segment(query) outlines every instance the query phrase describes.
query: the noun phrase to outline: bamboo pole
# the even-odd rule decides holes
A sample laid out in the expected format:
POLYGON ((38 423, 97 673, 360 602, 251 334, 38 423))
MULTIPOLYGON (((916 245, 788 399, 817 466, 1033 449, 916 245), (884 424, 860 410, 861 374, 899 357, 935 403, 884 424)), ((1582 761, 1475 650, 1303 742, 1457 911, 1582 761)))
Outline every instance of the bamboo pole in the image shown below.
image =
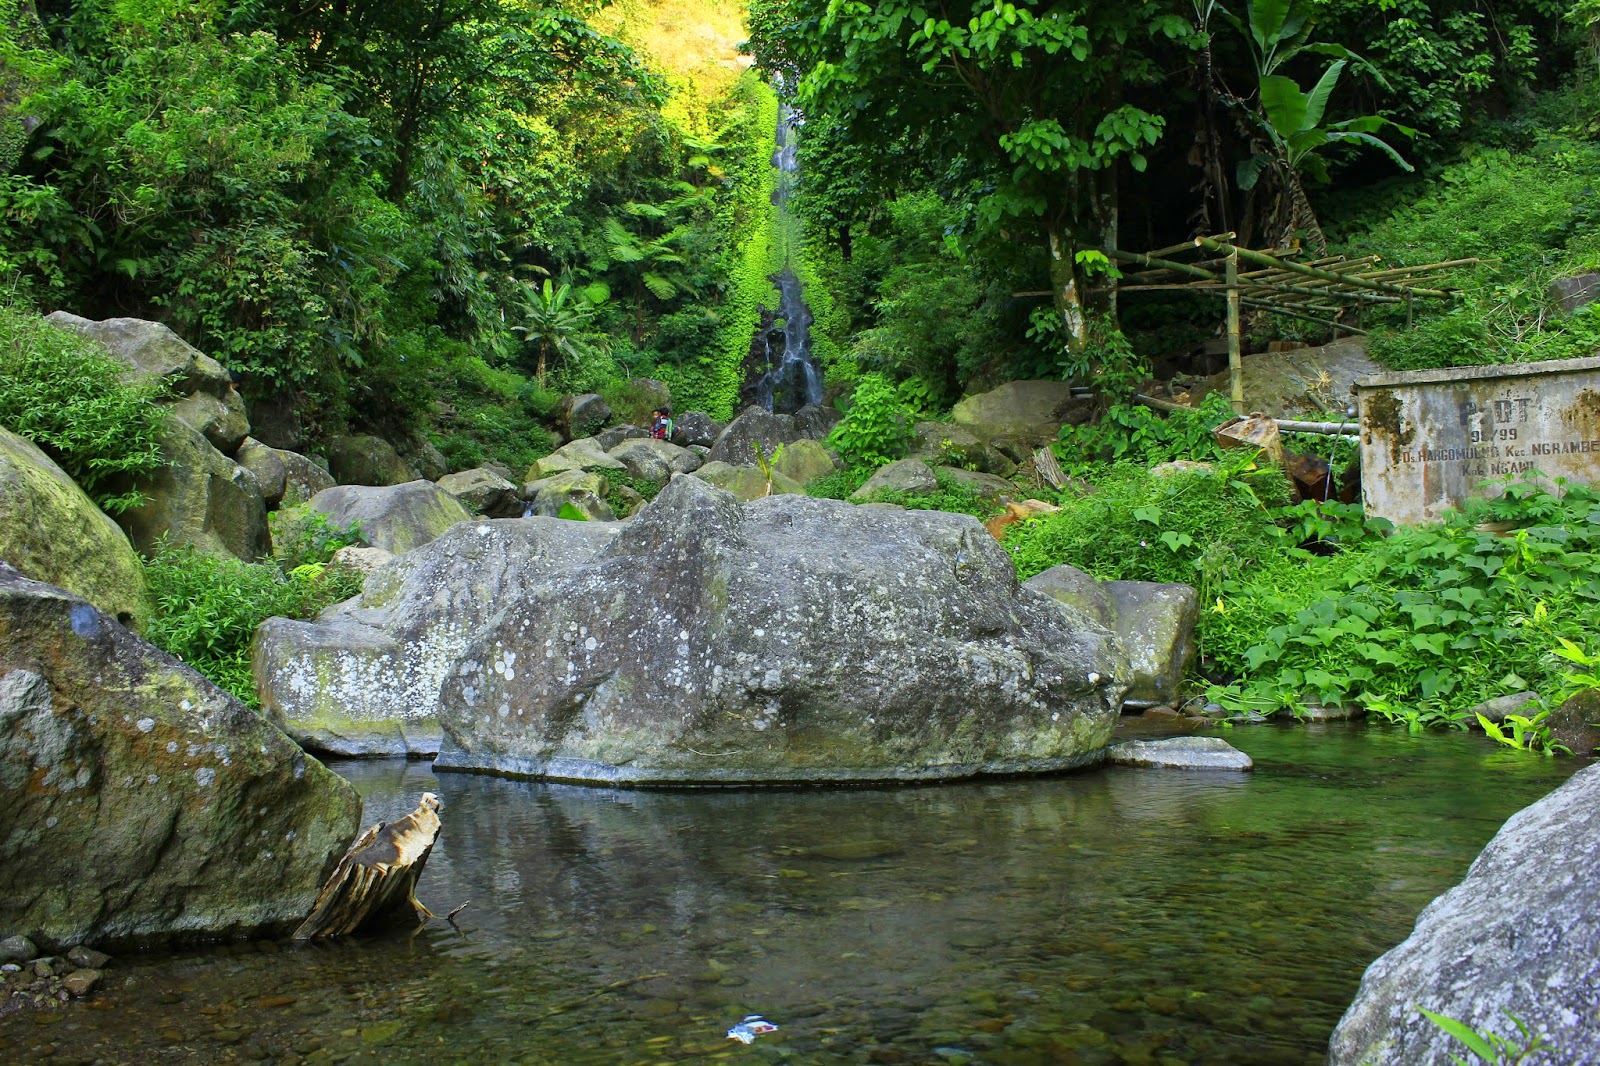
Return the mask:
POLYGON ((1301 275, 1348 284, 1362 288, 1404 297, 1408 292, 1438 298, 1449 298, 1450 294, 1439 290, 1397 286, 1379 281, 1370 281, 1353 276, 1345 276, 1319 268, 1307 267, 1276 258, 1267 254, 1222 243, 1206 237, 1195 238, 1195 245, 1219 252, 1231 251, 1246 260, 1270 267, 1289 270, 1301 275))
POLYGON ((1244 400, 1242 367, 1240 305, 1241 295, 1239 291, 1237 274, 1238 256, 1236 252, 1229 256, 1226 268, 1226 279, 1228 284, 1227 303, 1227 320, 1230 400, 1236 414, 1244 414, 1244 400))
POLYGON ((1362 336, 1368 335, 1368 331, 1329 319, 1321 318, 1296 310, 1283 307, 1269 302, 1242 297, 1241 302, 1247 306, 1308 321, 1335 329, 1362 336))

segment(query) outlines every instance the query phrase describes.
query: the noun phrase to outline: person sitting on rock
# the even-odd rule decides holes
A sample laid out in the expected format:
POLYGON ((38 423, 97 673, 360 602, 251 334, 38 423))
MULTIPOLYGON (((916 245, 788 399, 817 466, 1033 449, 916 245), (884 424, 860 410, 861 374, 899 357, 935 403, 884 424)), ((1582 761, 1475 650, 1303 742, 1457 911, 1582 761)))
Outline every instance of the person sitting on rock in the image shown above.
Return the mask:
POLYGON ((674 423, 670 415, 670 408, 663 407, 652 410, 651 434, 655 439, 670 440, 674 431, 674 423))

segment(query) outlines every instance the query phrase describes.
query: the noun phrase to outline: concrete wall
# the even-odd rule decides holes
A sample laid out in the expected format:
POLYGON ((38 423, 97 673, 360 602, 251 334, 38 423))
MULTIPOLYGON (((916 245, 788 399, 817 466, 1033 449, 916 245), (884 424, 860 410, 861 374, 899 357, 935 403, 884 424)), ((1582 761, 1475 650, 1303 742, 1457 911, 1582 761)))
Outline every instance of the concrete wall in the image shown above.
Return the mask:
POLYGON ((1473 496, 1498 495, 1503 477, 1532 471, 1587 484, 1600 483, 1600 357, 1569 360, 1375 375, 1358 380, 1355 388, 1360 412, 1363 497, 1368 513, 1406 525, 1438 520, 1443 511, 1473 496))

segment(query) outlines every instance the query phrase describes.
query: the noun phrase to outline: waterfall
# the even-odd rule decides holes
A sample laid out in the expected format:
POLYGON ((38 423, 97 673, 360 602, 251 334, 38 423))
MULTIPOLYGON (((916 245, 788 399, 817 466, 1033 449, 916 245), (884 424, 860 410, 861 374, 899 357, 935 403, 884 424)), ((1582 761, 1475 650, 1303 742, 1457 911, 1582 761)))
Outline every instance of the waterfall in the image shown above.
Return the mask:
POLYGON ((760 375, 749 388, 752 401, 770 411, 791 413, 806 405, 820 404, 823 399, 821 373, 812 357, 810 328, 814 319, 804 299, 802 284, 793 269, 793 261, 801 247, 799 221, 788 208, 797 169, 795 131, 801 120, 797 111, 786 105, 781 108, 776 135, 777 144, 772 163, 778 172, 773 201, 776 211, 776 236, 783 253, 784 268, 771 277, 779 295, 775 320, 763 315, 764 327, 758 341, 764 356, 756 369, 760 375))

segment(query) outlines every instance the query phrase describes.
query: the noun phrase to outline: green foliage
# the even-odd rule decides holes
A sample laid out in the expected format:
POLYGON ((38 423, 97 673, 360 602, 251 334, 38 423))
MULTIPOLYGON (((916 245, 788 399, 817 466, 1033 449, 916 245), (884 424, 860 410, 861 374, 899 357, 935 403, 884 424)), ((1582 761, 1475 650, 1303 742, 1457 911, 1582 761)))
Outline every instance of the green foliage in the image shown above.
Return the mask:
POLYGON ((286 573, 277 563, 250 564, 231 557, 209 555, 191 548, 164 546, 145 566, 155 607, 144 632, 148 640, 176 656, 251 707, 259 706, 251 670, 251 643, 256 629, 268 616, 309 619, 325 607, 355 595, 361 588, 361 575, 319 562, 303 563, 286 573))
POLYGON ((490 461, 499 462, 518 475, 538 459, 555 450, 553 440, 541 420, 552 418, 559 403, 559 395, 541 388, 515 371, 493 368, 477 357, 462 357, 453 361, 442 392, 449 415, 441 420, 441 430, 435 442, 454 470, 468 469, 490 461))
POLYGON ((807 495, 814 497, 841 500, 847 499, 863 485, 871 476, 873 471, 866 467, 847 467, 814 479, 805 486, 807 495))
POLYGON ((633 512, 634 506, 620 491, 624 488, 630 489, 646 502, 652 501, 664 486, 663 483, 636 476, 623 471, 606 471, 606 480, 609 486, 606 502, 616 516, 625 516, 633 512))
POLYGON ((285 573, 291 573, 304 566, 328 563, 337 551, 346 546, 367 544, 358 521, 345 528, 330 523, 327 515, 311 508, 309 502, 281 509, 268 515, 274 559, 285 573))
POLYGON ((128 384, 126 366, 80 334, 48 324, 41 317, 14 307, 0 307, 0 425, 31 439, 105 510, 115 513, 142 502, 138 492, 112 493, 108 486, 116 480, 150 474, 164 465, 159 439, 167 412, 155 402, 161 397, 162 383, 128 384))
POLYGON ((1062 426, 1054 450, 1065 471, 1075 477, 1093 478, 1109 463, 1127 463, 1151 466, 1179 459, 1202 461, 1221 460, 1226 456, 1212 434, 1215 429, 1234 415, 1226 398, 1216 392, 1208 394, 1197 409, 1161 413, 1138 404, 1112 404, 1094 423, 1062 426))
POLYGON ((844 464, 849 467, 878 467, 903 457, 913 437, 910 413, 894 387, 882 375, 869 373, 861 376, 856 385, 848 410, 828 438, 828 443, 837 449, 844 464))
POLYGON ((908 510, 933 510, 970 515, 981 520, 993 516, 997 509, 989 499, 964 486, 946 474, 937 474, 938 487, 936 491, 913 492, 882 491, 872 494, 871 502, 883 502, 896 504, 908 510))
POLYGON ((1008 528, 1004 542, 1016 561, 1019 578, 1024 580, 1056 565, 1071 564, 1103 580, 1179 582, 1201 586, 1203 594, 1225 575, 1238 575, 1281 549, 1281 537, 1268 509, 1287 503, 1285 483, 1280 471, 1247 469, 1244 465, 1186 470, 1156 476, 1138 464, 1118 464, 1101 477, 1088 495, 1063 501, 1063 509, 1008 528))
MULTIPOLYGON (((1515 1025, 1521 1039, 1516 1041, 1492 1032, 1478 1030, 1456 1019, 1418 1006, 1417 1010, 1445 1032, 1463 1044, 1483 1066, 1516 1066, 1547 1046, 1543 1036, 1532 1033, 1527 1025, 1516 1015, 1507 1010, 1502 1011, 1515 1025)), ((1466 1059, 1452 1055, 1450 1060, 1457 1066, 1469 1066, 1466 1059)))
MULTIPOLYGON (((1232 709, 1262 711, 1297 708, 1310 701, 1333 705, 1358 703, 1374 713, 1415 728, 1436 723, 1463 727, 1471 720, 1466 709, 1492 698, 1528 689, 1552 695, 1565 687, 1567 673, 1551 650, 1565 636, 1595 631, 1600 622, 1600 493, 1570 484, 1555 496, 1529 480, 1512 480, 1498 500, 1473 500, 1438 525, 1396 530, 1386 538, 1356 538, 1332 559, 1300 559, 1287 551, 1280 563, 1226 584, 1221 599, 1202 616, 1202 641, 1217 673, 1241 679, 1212 689, 1212 698, 1232 709), (1502 536, 1478 528, 1486 521, 1514 527, 1502 536)), ((1537 742, 1542 720, 1522 723, 1537 742)))

